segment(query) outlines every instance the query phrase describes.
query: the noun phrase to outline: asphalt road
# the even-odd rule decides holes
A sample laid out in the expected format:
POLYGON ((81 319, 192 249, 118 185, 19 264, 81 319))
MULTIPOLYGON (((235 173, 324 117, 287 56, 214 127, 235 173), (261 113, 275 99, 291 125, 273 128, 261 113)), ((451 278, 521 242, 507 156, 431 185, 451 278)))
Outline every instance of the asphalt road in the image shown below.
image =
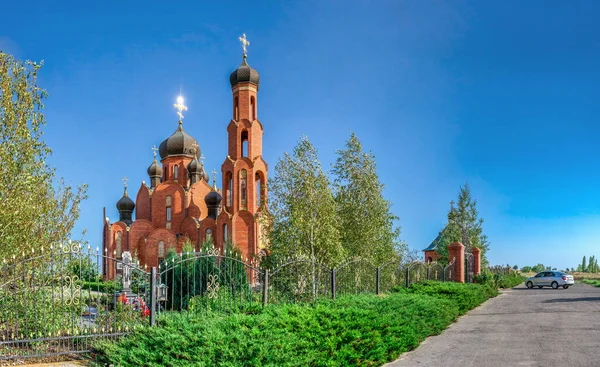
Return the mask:
POLYGON ((527 289, 524 285, 505 291, 499 296, 490 300, 462 317, 441 334, 427 339, 415 350, 401 356, 397 361, 384 365, 388 367, 441 366, 447 367, 458 366, 462 367, 473 366, 481 367, 518 366, 600 366, 600 288, 582 284, 576 284, 567 290, 546 288, 527 289))

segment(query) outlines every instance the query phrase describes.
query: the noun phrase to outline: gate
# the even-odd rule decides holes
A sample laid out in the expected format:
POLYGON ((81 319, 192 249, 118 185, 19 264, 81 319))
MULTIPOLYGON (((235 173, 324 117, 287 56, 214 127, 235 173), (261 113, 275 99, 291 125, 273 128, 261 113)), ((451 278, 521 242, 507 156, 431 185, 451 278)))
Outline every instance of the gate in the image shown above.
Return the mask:
POLYGON ((244 262, 241 257, 234 254, 230 256, 220 255, 219 249, 212 249, 207 252, 201 252, 174 254, 159 266, 156 279, 158 284, 157 294, 158 312, 171 311, 197 313, 202 312, 239 310, 244 307, 261 303, 261 284, 263 277, 263 272, 252 264, 244 262))
POLYGON ((124 253, 124 259, 111 258, 87 246, 87 250, 79 243, 71 243, 50 246, 37 252, 24 253, 0 264, 0 361, 28 357, 40 357, 89 352, 96 341, 121 336, 149 322, 149 311, 146 305, 149 293, 148 274, 131 261, 129 253, 124 253), (112 261, 122 272, 121 280, 115 282, 99 282, 101 264, 105 261, 112 261))
POLYGON ((469 251, 465 251, 465 275, 464 273, 465 278, 464 279, 465 283, 473 283, 474 275, 474 256, 470 250, 469 248, 469 251))

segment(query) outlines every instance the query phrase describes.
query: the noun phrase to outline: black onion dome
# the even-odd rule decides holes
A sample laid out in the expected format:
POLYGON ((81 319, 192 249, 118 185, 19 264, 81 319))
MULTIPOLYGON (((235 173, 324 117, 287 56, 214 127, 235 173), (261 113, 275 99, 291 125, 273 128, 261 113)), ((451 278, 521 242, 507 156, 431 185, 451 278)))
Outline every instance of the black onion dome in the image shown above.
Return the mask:
POLYGON ((204 200, 207 206, 219 206, 222 200, 222 197, 217 191, 213 190, 206 195, 204 200))
POLYGON ((187 166, 187 170, 190 175, 198 174, 198 173, 203 177, 206 182, 208 182, 209 178, 208 174, 200 163, 195 157, 187 166))
POLYGON ((202 169, 202 167, 199 161, 194 157, 194 159, 188 163, 187 168, 188 174, 194 174, 200 172, 202 169))
POLYGON ((161 176, 162 176, 162 168, 161 166, 157 161, 155 157, 152 163, 147 170, 147 172, 150 177, 161 176))
POLYGON ((126 211, 132 212, 135 207, 135 203, 129 198, 126 190, 125 190, 122 198, 117 202, 116 206, 119 212, 126 211))
POLYGON ((182 155, 192 157, 199 157, 201 153, 199 146, 195 138, 191 136, 184 131, 180 122, 179 126, 175 132, 160 144, 159 148, 159 152, 161 159, 171 156, 182 155))
POLYGON ((231 73, 230 78, 230 83, 232 88, 239 83, 244 82, 249 82, 256 85, 258 89, 259 85, 260 77, 258 71, 252 68, 247 64, 245 54, 241 65, 236 70, 231 73))

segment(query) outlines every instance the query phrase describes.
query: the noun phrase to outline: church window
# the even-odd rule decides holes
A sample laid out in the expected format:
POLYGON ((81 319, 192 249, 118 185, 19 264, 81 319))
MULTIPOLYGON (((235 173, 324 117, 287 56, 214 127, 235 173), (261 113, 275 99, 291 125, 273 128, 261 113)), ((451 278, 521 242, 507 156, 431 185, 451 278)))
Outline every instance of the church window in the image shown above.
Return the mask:
POLYGON ((259 207, 262 205, 261 198, 262 200, 262 181, 260 176, 259 173, 256 173, 255 178, 256 199, 256 204, 258 208, 259 207))
POLYGON ((122 232, 118 232, 116 238, 116 258, 120 259, 122 256, 122 232))
POLYGON ((167 228, 171 227, 170 226, 170 223, 172 219, 172 207, 171 209, 172 200, 171 196, 167 196, 166 199, 166 214, 167 228))
POLYGON ((223 242, 225 243, 227 242, 229 238, 228 231, 228 226, 226 222, 224 225, 223 223, 223 242))
POLYGON ((255 98, 256 97, 252 96, 250 102, 251 100, 251 112, 252 120, 256 120, 256 109, 255 98))
POLYGON ((245 169, 240 171, 240 205, 241 209, 247 209, 247 172, 245 169))
POLYGON ((249 153, 248 150, 248 132, 247 130, 243 130, 241 134, 241 150, 242 148, 241 156, 244 157, 248 157, 249 153))
POLYGON ((233 200, 232 202, 233 192, 233 183, 232 176, 231 172, 227 172, 226 176, 227 178, 227 190, 226 194, 227 200, 227 206, 230 207, 232 206, 233 200))
POLYGON ((206 240, 208 241, 212 241, 212 232, 210 228, 207 228, 206 231, 206 240))
POLYGON ((164 241, 160 241, 158 245, 158 264, 160 265, 163 260, 164 260, 165 256, 165 246, 164 241))
POLYGON ((178 174, 178 165, 174 165, 173 170, 174 181, 177 182, 178 180, 179 175, 178 174))
POLYGON ((239 120, 239 108, 238 97, 235 97, 234 100, 234 118, 235 120, 239 120))

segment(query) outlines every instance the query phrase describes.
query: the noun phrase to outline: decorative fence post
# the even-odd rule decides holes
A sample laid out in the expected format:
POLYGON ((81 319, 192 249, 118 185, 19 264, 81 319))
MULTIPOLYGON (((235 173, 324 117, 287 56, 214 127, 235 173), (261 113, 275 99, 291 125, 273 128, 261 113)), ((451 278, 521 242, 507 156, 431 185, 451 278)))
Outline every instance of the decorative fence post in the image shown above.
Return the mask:
POLYGON ((270 270, 266 269, 264 271, 264 277, 262 293, 262 298, 263 306, 267 305, 268 299, 268 291, 269 275, 269 271, 270 270))
POLYGON ((336 295, 336 284, 335 269, 331 269, 331 285, 332 299, 335 299, 336 295))
POLYGON ((151 290, 150 305, 150 325, 154 327, 156 322, 157 300, 157 283, 156 285, 157 277, 157 268, 152 266, 151 271, 151 282, 150 286, 151 290))
POLYGON ((428 280, 432 279, 430 277, 430 270, 431 270, 429 266, 426 269, 426 276, 427 280, 428 280))
POLYGON ((405 284, 405 285, 407 289, 410 285, 410 279, 409 281, 410 273, 410 266, 409 264, 406 268, 405 273, 406 271, 405 284))
POLYGON ((376 295, 379 295, 380 293, 380 269, 378 266, 376 269, 376 295))

